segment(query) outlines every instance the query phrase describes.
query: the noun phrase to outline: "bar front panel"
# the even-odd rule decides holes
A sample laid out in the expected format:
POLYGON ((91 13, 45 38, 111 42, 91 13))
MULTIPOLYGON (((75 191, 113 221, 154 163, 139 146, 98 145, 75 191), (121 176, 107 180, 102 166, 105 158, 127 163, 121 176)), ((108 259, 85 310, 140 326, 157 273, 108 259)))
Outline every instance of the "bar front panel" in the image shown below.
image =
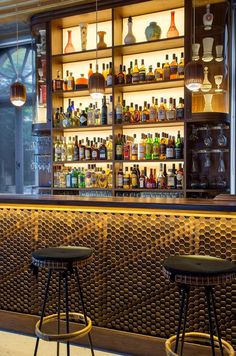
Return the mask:
MULTIPOLYGON (((181 254, 193 254, 214 255, 222 258, 236 260, 236 214, 214 213, 188 211, 188 212, 142 210, 116 209, 109 208, 98 210, 80 207, 38 207, 19 205, 3 207, 0 207, 0 229, 2 258, 0 262, 1 280, 0 309, 38 315, 45 281, 46 271, 40 271, 37 281, 30 270, 31 254, 33 250, 43 247, 66 245, 82 245, 94 248, 94 257, 92 263, 81 268, 81 273, 88 312, 97 326, 166 338, 175 333, 177 326, 177 317, 179 309, 179 300, 178 289, 164 277, 161 266, 164 259, 170 255, 181 254)), ((236 283, 216 290, 217 311, 221 324, 222 336, 236 345, 236 327, 235 323, 236 303, 236 283)), ((207 316, 203 294, 193 293, 190 300, 190 311, 188 329, 208 332, 204 322, 207 316)), ((55 276, 51 289, 47 313, 55 312, 56 302, 57 281, 55 276)), ((71 285, 73 290, 70 308, 75 310, 78 295, 74 285, 73 275, 71 285)))

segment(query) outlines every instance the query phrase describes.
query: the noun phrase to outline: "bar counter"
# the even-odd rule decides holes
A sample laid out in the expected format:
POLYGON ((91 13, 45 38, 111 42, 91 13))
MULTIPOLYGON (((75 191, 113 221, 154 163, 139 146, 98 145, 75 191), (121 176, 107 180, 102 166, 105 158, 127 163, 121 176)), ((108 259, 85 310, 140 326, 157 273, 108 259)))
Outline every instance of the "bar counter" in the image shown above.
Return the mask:
MULTIPOLYGON (((52 196, 0 195, 0 240, 2 256, 0 260, 0 328, 24 332, 33 333, 35 321, 38 317, 45 280, 45 273, 40 273, 37 281, 30 271, 31 253, 38 248, 65 245, 82 245, 92 247, 94 251, 93 261, 81 271, 87 308, 94 324, 93 335, 96 346, 132 355, 165 355, 163 347, 164 340, 175 333, 177 326, 177 317, 179 309, 178 289, 163 276, 162 263, 167 256, 178 254, 199 254, 215 256, 236 261, 236 203, 232 201, 138 198, 99 198, 64 196, 52 196)), ((216 290, 217 311, 223 338, 236 346, 236 282, 216 290)), ((208 332, 205 321, 207 314, 203 294, 196 299, 193 292, 190 300, 191 304, 188 329, 208 332)), ((54 282, 50 297, 50 303, 47 312, 54 313, 56 306, 56 292, 57 284, 54 282)), ((71 310, 75 309, 75 295, 70 306, 71 310)), ((86 338, 78 340, 86 342, 86 338)), ((72 282, 73 294, 75 290, 72 282)), ((206 355, 201 351, 201 356, 206 355)))

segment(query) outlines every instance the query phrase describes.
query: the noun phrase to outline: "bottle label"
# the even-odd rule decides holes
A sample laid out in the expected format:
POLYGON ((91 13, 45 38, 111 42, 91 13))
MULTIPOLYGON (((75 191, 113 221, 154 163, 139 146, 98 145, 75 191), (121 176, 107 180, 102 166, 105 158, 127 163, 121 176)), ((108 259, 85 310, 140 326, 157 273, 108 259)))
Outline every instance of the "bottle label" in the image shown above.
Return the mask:
POLYGON ((140 146, 139 144, 139 158, 140 160, 144 160, 145 159, 145 155, 146 149, 145 145, 141 144, 140 146))
POLYGON ((161 72, 157 71, 155 73, 155 79, 158 81, 162 80, 162 77, 161 72))
POLYGON ((165 120, 166 118, 166 113, 165 109, 159 109, 158 112, 158 120, 165 120))
POLYGON ((177 173, 176 180, 177 178, 177 184, 176 185, 178 189, 182 189, 183 187, 183 176, 182 171, 181 173, 177 173))
POLYGON ((177 108, 176 111, 176 118, 179 119, 183 119, 184 117, 184 108, 177 108))
POLYGON ((122 122, 122 118, 123 114, 122 116, 122 110, 118 110, 117 108, 116 113, 116 121, 118 122, 122 122))
POLYGON ((181 159, 182 157, 182 149, 179 147, 175 147, 175 158, 177 159, 181 159))
POLYGON ((85 151, 84 147, 80 147, 79 152, 79 160, 84 160, 85 156, 85 151))
POLYGON ((119 174, 118 175, 118 188, 123 188, 123 175, 119 174))
POLYGON ((130 146, 127 144, 125 144, 124 147, 124 160, 129 160, 130 158, 130 146))
POLYGON ((106 155, 106 151, 105 148, 101 148, 99 152, 99 158, 102 160, 106 160, 107 159, 106 155))
POLYGON ((163 176, 159 178, 158 181, 158 188, 161 189, 166 189, 166 178, 167 177, 163 176))
POLYGON ((124 76, 120 75, 119 76, 118 74, 117 79, 118 84, 124 84, 124 76))
POLYGON ((142 177, 140 177, 139 182, 139 188, 143 188, 141 189, 145 188, 145 179, 142 177))
POLYGON ((123 152, 123 148, 122 145, 117 144, 116 147, 116 155, 118 156, 122 156, 123 152))
POLYGON ((139 81, 145 81, 146 79, 146 75, 144 71, 143 73, 139 73, 139 81))
POLYGON ((136 83, 139 82, 139 72, 135 73, 133 73, 132 76, 132 83, 136 83))
POLYGON ((156 121, 157 115, 157 113, 154 107, 152 107, 150 108, 149 117, 150 121, 156 121))
POLYGON ((77 187, 77 183, 78 183, 77 177, 74 177, 74 175, 71 179, 71 184, 72 188, 76 188, 77 187))
POLYGON ((87 118, 85 116, 81 115, 80 118, 80 123, 82 124, 86 122, 87 120, 87 118))
POLYGON ((163 75, 163 79, 165 80, 169 80, 170 78, 170 68, 164 68, 163 75))
POLYGON ((172 147, 167 147, 166 150, 166 158, 169 159, 167 158, 172 159, 174 158, 174 148, 172 147))
POLYGON ((171 109, 173 110, 169 110, 166 112, 166 116, 167 120, 171 120, 175 119, 175 110, 171 109))
POLYGON ((112 86, 112 75, 108 75, 107 78, 107 86, 112 86))
POLYGON ((166 153, 166 144, 162 143, 160 146, 160 154, 165 155, 166 153))
POLYGON ((159 159, 160 153, 160 146, 158 144, 154 144, 153 147, 153 159, 159 159))
POLYGON ((175 187, 175 177, 173 176, 168 176, 167 179, 167 184, 169 188, 174 189, 175 187))
POLYGON ((69 188, 71 187, 71 178, 70 174, 67 174, 66 177, 66 187, 69 188))
POLYGON ((60 161, 61 159, 61 151, 60 147, 55 147, 55 161, 60 161))
POLYGON ((141 121, 144 122, 149 121, 149 117, 148 113, 142 112, 141 117, 141 121))
POLYGON ((134 143, 133 145, 132 143, 131 150, 131 156, 135 159, 137 159, 138 153, 138 145, 134 143))
POLYGON ((152 145, 150 143, 146 143, 146 159, 151 159, 152 149, 152 145))
POLYGON ((123 188, 125 189, 129 189, 130 187, 130 177, 125 175, 123 178, 123 188))
POLYGON ((184 66, 178 66, 178 75, 180 76, 184 76, 184 66))
POLYGON ((75 146, 74 149, 73 155, 73 159, 74 161, 78 161, 79 159, 79 151, 77 146, 75 146))
POLYGON ((91 153, 90 149, 85 149, 85 160, 90 160, 91 158, 91 153))
POLYGON ((138 183, 137 176, 136 174, 132 174, 131 181, 132 188, 137 188, 138 187, 138 183))
POLYGON ((98 152, 95 150, 93 150, 92 153, 92 159, 96 160, 98 157, 98 152))
POLYGON ((177 68, 178 70, 177 65, 172 65, 174 66, 170 66, 170 74, 171 76, 175 76, 176 78, 177 72, 177 68))

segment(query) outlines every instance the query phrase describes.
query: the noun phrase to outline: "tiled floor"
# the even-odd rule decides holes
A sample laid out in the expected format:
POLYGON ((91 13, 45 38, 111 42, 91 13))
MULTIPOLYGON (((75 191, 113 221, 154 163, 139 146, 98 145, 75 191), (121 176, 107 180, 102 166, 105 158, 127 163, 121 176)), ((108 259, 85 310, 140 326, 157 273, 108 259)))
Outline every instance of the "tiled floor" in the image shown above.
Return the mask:
MULTIPOLYGON (((35 338, 33 337, 12 333, 8 333, 0 330, 0 356, 33 356, 35 342, 35 338)), ((56 343, 40 341, 38 352, 37 356, 56 356, 56 343)), ((71 356, 91 356, 91 351, 85 348, 80 348, 76 346, 71 346, 71 356)), ((125 356, 125 355, 110 353, 103 351, 99 351, 95 350, 95 356, 125 356)), ((60 356, 66 356, 66 350, 65 345, 61 344, 61 349, 60 356)))

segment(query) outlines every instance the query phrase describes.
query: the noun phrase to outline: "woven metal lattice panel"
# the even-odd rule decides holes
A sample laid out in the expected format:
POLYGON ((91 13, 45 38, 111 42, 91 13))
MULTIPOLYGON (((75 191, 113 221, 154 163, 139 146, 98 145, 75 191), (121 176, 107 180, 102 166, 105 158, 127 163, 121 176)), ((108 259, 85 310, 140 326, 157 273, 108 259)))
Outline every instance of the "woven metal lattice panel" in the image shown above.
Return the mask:
MULTIPOLYGON (((38 248, 65 245, 82 245, 94 248, 94 257, 91 263, 80 270, 87 310, 95 325, 154 336, 168 337, 176 332, 179 307, 179 299, 178 290, 174 284, 166 280, 161 269, 162 261, 171 254, 208 254, 232 260, 236 260, 236 221, 235 217, 191 216, 163 214, 95 212, 72 210, 32 210, 12 209, 0 209, 0 239, 2 255, 0 262, 0 280, 1 284, 0 309, 35 314, 39 312, 45 286, 46 270, 40 271, 37 282, 29 269, 32 251, 38 248)), ((217 310, 223 337, 236 345, 236 284, 216 288, 217 310)), ((201 290, 195 289, 191 295, 188 329, 208 332, 206 324, 207 318, 204 296, 201 290)), ((47 313, 56 312, 56 293, 58 281, 57 275, 53 276, 47 313)), ((76 286, 72 275, 71 282, 71 295, 70 309, 78 310, 76 286)))

